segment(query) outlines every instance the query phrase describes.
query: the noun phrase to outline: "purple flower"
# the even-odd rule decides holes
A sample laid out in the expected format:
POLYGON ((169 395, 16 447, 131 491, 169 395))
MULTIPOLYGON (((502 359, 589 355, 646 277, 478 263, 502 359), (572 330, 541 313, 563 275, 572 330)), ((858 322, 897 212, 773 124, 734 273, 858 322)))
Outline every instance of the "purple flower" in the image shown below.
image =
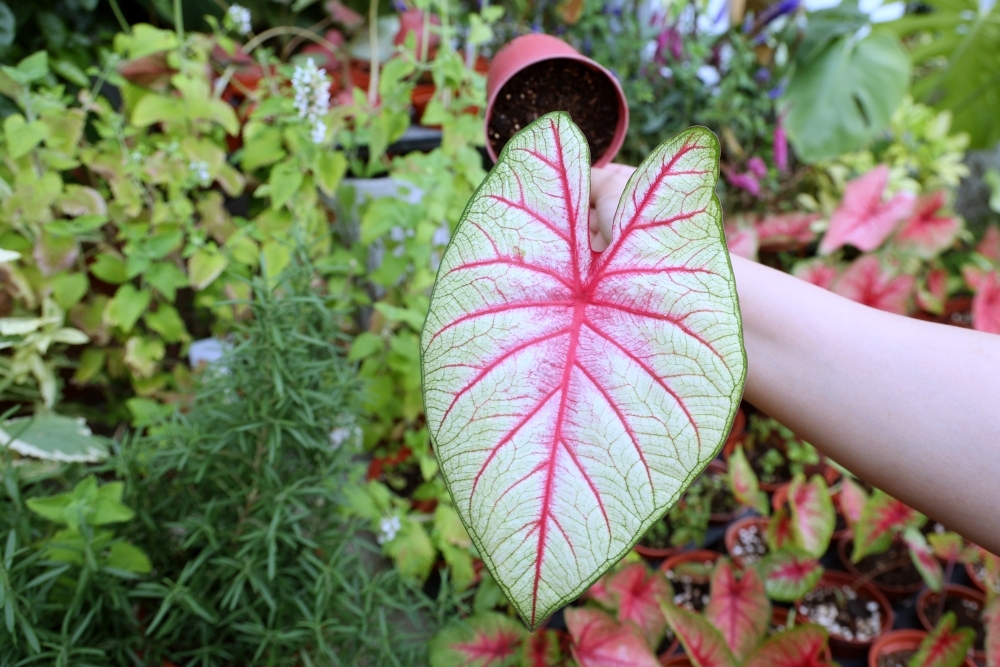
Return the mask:
POLYGON ((730 184, 746 191, 758 198, 760 194, 760 184, 756 177, 751 173, 737 173, 727 172, 725 175, 730 184))
POLYGON ((657 53, 661 55, 669 53, 673 60, 681 60, 683 57, 683 38, 680 33, 674 26, 661 32, 657 38, 657 53))
POLYGON ((754 76, 755 80, 759 83, 763 84, 770 80, 771 76, 770 70, 765 67, 760 67, 757 71, 754 76))
POLYGON ((759 17, 758 22, 759 26, 765 26, 772 22, 779 17, 788 14, 795 12, 799 6, 802 0, 781 0, 781 1, 768 7, 759 17))
POLYGON ((763 159, 758 156, 754 156, 748 160, 747 165, 748 169, 759 179, 763 179, 767 174, 767 166, 763 159))
POLYGON ((774 131, 773 140, 773 151, 775 163, 780 172, 785 172, 788 168, 788 146, 786 133, 780 119, 774 131))
POLYGON ((786 82, 782 81, 768 92, 768 97, 773 100, 777 99, 783 95, 786 86, 786 82))

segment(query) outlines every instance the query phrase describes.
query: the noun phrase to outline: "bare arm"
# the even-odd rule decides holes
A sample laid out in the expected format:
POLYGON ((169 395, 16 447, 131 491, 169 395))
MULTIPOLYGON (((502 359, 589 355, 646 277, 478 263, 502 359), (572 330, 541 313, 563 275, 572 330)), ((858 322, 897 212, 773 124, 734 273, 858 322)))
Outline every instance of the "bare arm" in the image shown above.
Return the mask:
MULTIPOLYGON (((923 322, 866 307, 778 271, 738 257, 733 257, 748 360, 745 399, 782 423, 853 473, 989 550, 1000 554, 1000 336, 923 322)), ((594 171, 594 198, 597 210, 592 223, 597 248, 609 233, 611 200, 616 204, 628 173, 594 171)))

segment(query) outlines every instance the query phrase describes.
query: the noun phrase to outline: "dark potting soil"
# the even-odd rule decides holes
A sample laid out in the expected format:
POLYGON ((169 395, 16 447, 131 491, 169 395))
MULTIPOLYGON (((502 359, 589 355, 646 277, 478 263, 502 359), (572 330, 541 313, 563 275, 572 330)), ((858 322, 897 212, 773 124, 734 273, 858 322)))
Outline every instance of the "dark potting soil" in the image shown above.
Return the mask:
POLYGON ((650 528, 640 541, 640 544, 646 547, 656 549, 668 549, 672 547, 671 540, 672 528, 669 519, 666 515, 662 520, 650 528))
POLYGON ((700 614, 708 604, 710 592, 710 574, 712 563, 707 561, 704 565, 686 563, 666 572, 667 579, 671 582, 674 591, 673 604, 700 614))
POLYGON ((950 610, 956 614, 956 627, 971 627, 977 634, 973 645, 975 650, 984 651, 985 630, 981 619, 982 607, 978 602, 953 596, 945 599, 943 609, 939 609, 939 595, 933 593, 927 597, 925 612, 929 621, 936 626, 942 615, 950 610))
POLYGON ((880 655, 877 662, 877 667, 908 667, 910 658, 918 652, 914 649, 908 649, 880 655))
POLYGON ((758 562, 768 553, 767 534, 755 524, 751 523, 736 531, 736 541, 732 548, 732 556, 741 558, 746 565, 752 565, 758 562))
POLYGON ((825 585, 816 588, 804 597, 798 608, 799 613, 826 629, 830 635, 844 640, 865 642, 873 640, 882 632, 882 619, 878 603, 861 591, 856 591, 848 585, 833 586, 825 585))
POLYGON ((488 130, 488 140, 498 156, 503 147, 516 133, 541 116, 554 111, 566 111, 580 128, 589 143, 592 163, 597 161, 610 147, 619 119, 618 98, 616 89, 606 75, 579 61, 557 58, 534 64, 517 73, 501 89, 494 104, 488 130))
POLYGON ((870 555, 860 560, 855 566, 862 575, 867 576, 876 571, 880 572, 871 579, 886 586, 903 587, 915 585, 923 582, 919 571, 914 564, 904 543, 894 543, 886 552, 870 555))

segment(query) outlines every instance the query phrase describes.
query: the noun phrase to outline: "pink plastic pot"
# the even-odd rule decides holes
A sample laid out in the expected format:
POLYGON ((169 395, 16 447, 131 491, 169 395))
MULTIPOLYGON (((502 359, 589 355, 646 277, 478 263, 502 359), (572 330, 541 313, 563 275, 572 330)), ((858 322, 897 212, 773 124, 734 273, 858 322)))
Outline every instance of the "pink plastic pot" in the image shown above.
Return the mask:
POLYGON ((487 103, 484 127, 484 133, 487 137, 486 148, 491 158, 496 161, 498 157, 489 141, 488 130, 493 108, 498 95, 505 84, 520 71, 534 64, 551 59, 565 59, 579 61, 604 74, 613 84, 618 96, 619 118, 612 141, 605 153, 594 161, 594 166, 599 167, 609 164, 619 151, 624 141, 628 126, 629 118, 628 106, 622 87, 618 81, 608 70, 592 60, 580 54, 568 44, 558 38, 543 34, 528 34, 513 39, 498 51, 492 61, 487 77, 487 103))

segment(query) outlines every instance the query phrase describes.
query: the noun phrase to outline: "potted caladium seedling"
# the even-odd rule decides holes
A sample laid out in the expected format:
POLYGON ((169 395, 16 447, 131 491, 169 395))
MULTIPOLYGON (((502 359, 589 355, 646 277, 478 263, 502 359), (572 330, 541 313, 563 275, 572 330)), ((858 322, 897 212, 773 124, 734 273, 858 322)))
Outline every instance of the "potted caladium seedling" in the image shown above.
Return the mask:
POLYGON ((719 142, 709 130, 693 127, 662 144, 637 169, 624 190, 613 224, 610 245, 601 253, 591 248, 589 225, 589 149, 586 139, 565 113, 549 113, 507 142, 498 162, 472 198, 442 259, 421 341, 425 415, 437 458, 458 512, 489 571, 530 629, 580 594, 628 552, 654 523, 660 520, 720 450, 729 432, 741 397, 746 367, 735 284, 722 230, 720 205, 714 190, 718 178, 719 142))
POLYGON ((967 628, 955 628, 955 614, 945 614, 932 633, 909 629, 892 631, 882 636, 872 647, 868 656, 868 667, 975 667, 973 660, 967 656, 974 639, 974 632, 967 628))

